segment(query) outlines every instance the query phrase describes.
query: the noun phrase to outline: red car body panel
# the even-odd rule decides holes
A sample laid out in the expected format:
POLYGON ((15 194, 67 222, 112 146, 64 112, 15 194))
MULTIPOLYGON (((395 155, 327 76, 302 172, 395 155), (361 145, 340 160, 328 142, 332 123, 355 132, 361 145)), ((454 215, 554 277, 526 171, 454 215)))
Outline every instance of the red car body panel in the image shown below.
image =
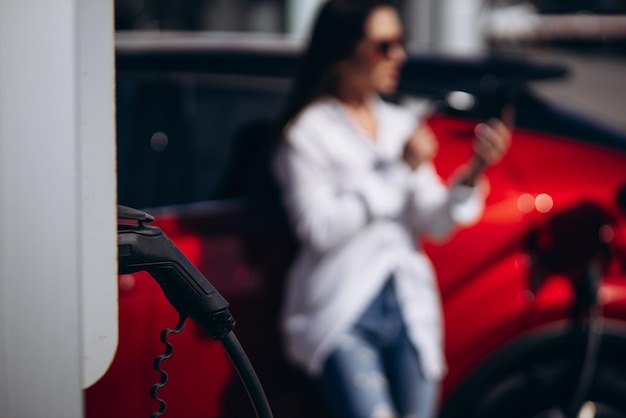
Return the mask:
MULTIPOLYGON (((614 234, 626 237, 624 213, 616 208, 617 191, 626 184, 626 153, 594 146, 580 141, 555 137, 540 133, 515 130, 510 152, 500 164, 487 171, 490 189, 485 212, 479 224, 460 231, 443 245, 428 244, 426 248, 438 274, 446 322, 446 355, 451 368, 444 384, 445 394, 491 351, 535 327, 567 318, 573 297, 570 280, 555 275, 535 294, 530 289, 530 258, 524 244, 524 238, 530 229, 542 224, 554 214, 586 201, 594 202, 615 216, 614 234), (528 213, 520 209, 519 198, 526 194, 534 197, 544 193, 552 198, 553 206, 546 214, 534 208, 528 213)), ((467 144, 471 141, 473 125, 477 122, 436 117, 430 122, 441 141, 436 164, 442 177, 447 178, 467 157, 467 144)), ((600 292, 611 300, 603 300, 605 316, 622 320, 626 319, 625 274, 613 267, 611 280, 606 279, 600 292)))

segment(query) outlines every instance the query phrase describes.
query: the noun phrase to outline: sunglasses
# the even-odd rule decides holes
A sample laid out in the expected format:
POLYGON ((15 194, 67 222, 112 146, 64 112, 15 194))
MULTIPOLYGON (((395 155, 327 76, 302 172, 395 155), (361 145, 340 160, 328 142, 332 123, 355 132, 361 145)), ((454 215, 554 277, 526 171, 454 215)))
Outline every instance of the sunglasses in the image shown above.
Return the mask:
POLYGON ((400 48, 404 49, 405 43, 405 37, 399 37, 399 38, 387 40, 377 41, 372 41, 373 48, 379 55, 389 56, 392 49, 400 48))

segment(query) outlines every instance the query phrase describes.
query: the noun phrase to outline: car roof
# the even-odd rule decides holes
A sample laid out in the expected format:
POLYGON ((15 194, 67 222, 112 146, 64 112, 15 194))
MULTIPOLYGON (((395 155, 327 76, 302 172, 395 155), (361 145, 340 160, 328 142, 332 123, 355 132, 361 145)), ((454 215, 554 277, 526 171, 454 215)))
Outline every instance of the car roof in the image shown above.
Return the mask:
MULTIPOLYGON (((291 78, 297 70, 304 46, 303 39, 277 34, 258 34, 227 32, 188 32, 131 31, 116 33, 116 66, 119 71, 181 72, 208 73, 277 78, 291 78)), ((467 56, 409 50, 407 62, 403 69, 399 90, 405 92, 436 96, 452 91, 463 91, 476 94, 513 87, 519 87, 533 81, 561 78, 568 74, 567 67, 558 63, 535 62, 520 56, 486 54, 467 56)))

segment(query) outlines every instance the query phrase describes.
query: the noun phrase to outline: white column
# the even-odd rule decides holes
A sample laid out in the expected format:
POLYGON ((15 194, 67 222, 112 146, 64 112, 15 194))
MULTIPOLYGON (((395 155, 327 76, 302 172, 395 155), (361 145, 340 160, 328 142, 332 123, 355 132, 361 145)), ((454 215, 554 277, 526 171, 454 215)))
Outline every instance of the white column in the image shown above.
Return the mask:
POLYGON ((325 0, 288 0, 286 12, 287 20, 287 31, 288 33, 297 37, 305 37, 309 36, 311 30, 311 26, 319 8, 324 1, 325 0))
POLYGON ((81 258, 80 273, 81 283, 83 359, 83 387, 88 387, 104 374, 114 356, 118 341, 116 200, 116 144, 114 95, 115 85, 114 50, 114 2, 99 0, 78 0, 79 8, 78 65, 80 69, 79 86, 79 170, 78 174, 79 186, 80 233, 79 237, 81 258))
MULTIPOLYGON (((103 54, 111 56, 107 48, 112 45, 112 10, 105 7, 92 14, 97 0, 0 0, 0 418, 73 418, 82 416, 82 389, 88 381, 84 374, 87 351, 83 346, 84 331, 82 299, 93 280, 112 280, 115 243, 110 241, 114 234, 114 173, 109 170, 115 163, 109 159, 114 154, 113 105, 112 60, 90 61, 103 54), (97 65, 109 66, 109 70, 98 70, 97 65), (105 261, 91 264, 102 256, 105 261), (102 274, 95 272, 104 265, 102 274)), ((100 296, 111 298, 108 290, 100 296)))
POLYGON ((433 19, 435 7, 432 0, 410 0, 405 3, 405 13, 404 20, 406 27, 408 46, 414 48, 421 50, 429 50, 433 43, 434 31, 433 19))
POLYGON ((483 5, 483 0, 439 0, 432 3, 435 8, 435 16, 434 20, 435 30, 435 35, 434 44, 445 51, 466 54, 471 54, 482 51, 484 46, 483 25, 481 14, 481 9, 483 5))

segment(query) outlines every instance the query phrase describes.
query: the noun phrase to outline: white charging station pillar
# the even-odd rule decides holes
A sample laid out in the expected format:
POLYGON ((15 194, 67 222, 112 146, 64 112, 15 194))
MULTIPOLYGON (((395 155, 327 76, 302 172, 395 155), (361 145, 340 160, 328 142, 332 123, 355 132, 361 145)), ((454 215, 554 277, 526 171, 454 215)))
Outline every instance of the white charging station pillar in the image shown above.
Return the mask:
POLYGON ((82 389, 100 376, 108 366, 117 343, 116 292, 115 172, 113 24, 113 2, 94 0, 0 0, 0 418, 79 417, 83 415, 82 389), (96 304, 93 292, 99 292, 96 304))

